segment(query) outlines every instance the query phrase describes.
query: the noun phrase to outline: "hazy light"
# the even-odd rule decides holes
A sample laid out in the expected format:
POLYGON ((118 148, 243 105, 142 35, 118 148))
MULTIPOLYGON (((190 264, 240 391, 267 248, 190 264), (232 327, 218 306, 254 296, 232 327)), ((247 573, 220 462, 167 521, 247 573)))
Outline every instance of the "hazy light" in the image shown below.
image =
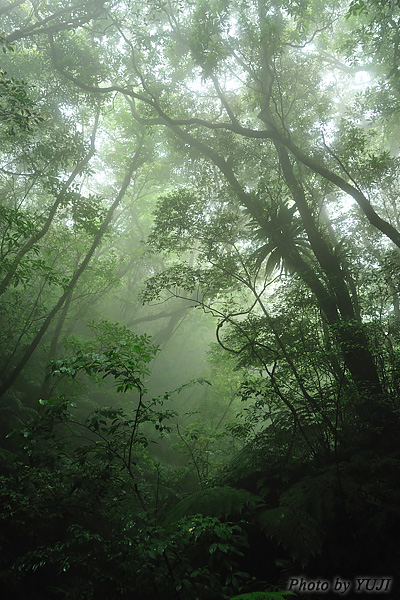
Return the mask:
POLYGON ((371 74, 367 71, 358 71, 355 75, 355 85, 360 86, 366 86, 370 83, 372 79, 371 74))

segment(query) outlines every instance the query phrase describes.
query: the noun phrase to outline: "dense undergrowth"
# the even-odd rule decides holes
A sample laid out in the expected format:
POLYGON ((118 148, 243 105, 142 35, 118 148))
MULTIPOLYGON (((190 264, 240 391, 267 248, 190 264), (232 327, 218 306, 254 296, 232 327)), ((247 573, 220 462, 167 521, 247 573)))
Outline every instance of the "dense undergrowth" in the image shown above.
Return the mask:
POLYGON ((0 5, 0 592, 7 600, 278 600, 289 598, 358 597, 372 593, 398 600, 400 493, 400 294, 399 1, 395 0, 11 0, 0 5))
MULTIPOLYGON (((330 453, 312 453, 304 440, 281 425, 280 431, 267 426, 240 450, 234 458, 215 476, 193 491, 177 473, 150 457, 146 447, 158 436, 169 436, 175 412, 163 406, 173 398, 173 391, 149 400, 142 380, 154 350, 149 338, 135 336, 125 328, 104 323, 96 329, 101 332, 102 350, 95 353, 93 342, 65 360, 52 363, 53 376, 75 376, 82 371, 97 379, 112 376, 121 392, 134 388, 139 395, 134 413, 130 418, 120 408, 100 408, 81 419, 74 400, 61 396, 43 402, 38 411, 25 411, 14 401, 13 414, 21 423, 7 438, 8 448, 1 451, 1 548, 1 581, 6 598, 142 599, 203 599, 232 598, 275 600, 282 598, 290 580, 307 572, 307 579, 333 580, 338 574, 347 580, 366 573, 379 577, 396 572, 399 550, 395 531, 400 519, 398 478, 400 463, 399 450, 389 451, 387 442, 368 446, 365 433, 349 431, 330 453)), ((308 442, 314 441, 312 429, 306 433, 308 442)))

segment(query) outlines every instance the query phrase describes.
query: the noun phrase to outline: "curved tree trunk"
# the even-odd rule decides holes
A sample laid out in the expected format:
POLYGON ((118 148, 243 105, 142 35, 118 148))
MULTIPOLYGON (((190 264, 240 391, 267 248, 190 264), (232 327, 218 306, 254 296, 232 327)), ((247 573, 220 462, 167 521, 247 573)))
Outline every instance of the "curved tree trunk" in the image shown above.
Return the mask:
POLYGON ((27 348, 20 360, 9 376, 4 381, 0 388, 0 399, 14 382, 23 370, 35 351, 55 316, 63 306, 69 296, 73 291, 79 279, 85 270, 92 258, 95 251, 99 245, 113 217, 115 211, 119 205, 129 186, 132 176, 138 166, 138 156, 141 148, 141 143, 129 166, 119 192, 113 203, 110 207, 106 216, 85 257, 71 279, 68 285, 56 304, 47 316, 38 332, 27 348))
POLYGON ((3 293, 12 280, 17 270, 19 265, 24 257, 32 248, 36 243, 46 235, 48 231, 60 205, 64 199, 66 193, 76 178, 83 170, 87 165, 95 152, 95 139, 98 125, 99 115, 99 110, 96 115, 93 131, 90 140, 90 147, 89 151, 79 164, 75 168, 63 186, 51 208, 49 213, 41 229, 29 238, 23 246, 19 250, 13 260, 4 279, 0 283, 0 295, 3 293))

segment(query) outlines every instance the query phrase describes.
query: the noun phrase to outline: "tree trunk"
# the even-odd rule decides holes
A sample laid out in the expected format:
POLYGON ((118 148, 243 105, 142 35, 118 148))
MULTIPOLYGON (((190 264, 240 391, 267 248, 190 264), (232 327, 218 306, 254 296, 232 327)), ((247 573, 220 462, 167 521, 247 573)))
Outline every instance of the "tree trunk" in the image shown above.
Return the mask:
POLYGON ((137 159, 141 144, 136 152, 134 157, 129 167, 119 192, 115 200, 111 206, 100 228, 98 233, 95 237, 89 250, 82 262, 72 277, 68 285, 56 304, 47 316, 43 323, 41 328, 27 348, 21 359, 12 372, 5 380, 0 387, 0 399, 20 374, 30 359, 43 337, 55 316, 62 307, 70 294, 72 293, 79 279, 88 265, 95 251, 99 245, 112 219, 114 212, 119 205, 130 183, 132 176, 138 165, 137 159))
POLYGON ((59 207, 65 196, 66 191, 88 163, 95 153, 95 138, 97 130, 99 115, 99 111, 96 115, 93 131, 91 136, 90 149, 86 156, 82 160, 75 168, 68 179, 63 186, 51 208, 48 216, 41 230, 31 236, 29 240, 20 248, 10 266, 6 275, 0 285, 0 295, 5 291, 15 274, 21 261, 36 243, 45 236, 49 229, 59 207))

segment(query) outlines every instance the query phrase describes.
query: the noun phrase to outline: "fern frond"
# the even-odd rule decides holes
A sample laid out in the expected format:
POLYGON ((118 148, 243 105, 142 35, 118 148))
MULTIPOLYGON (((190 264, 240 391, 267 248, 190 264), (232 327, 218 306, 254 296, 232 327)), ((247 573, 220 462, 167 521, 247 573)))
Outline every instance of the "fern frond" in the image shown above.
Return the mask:
POLYGON ((294 595, 292 591, 282 590, 284 591, 272 592, 255 592, 237 595, 229 600, 284 600, 290 596, 294 595))
POLYGON ((289 506, 282 506, 262 511, 257 517, 258 524, 268 537, 276 541, 286 549, 294 560, 299 560, 302 567, 306 566, 312 556, 320 554, 322 545, 322 540, 320 534, 320 528, 318 522, 302 509, 289 506))
POLYGON ((337 474, 333 469, 316 476, 307 476, 293 485, 281 495, 280 504, 305 511, 320 524, 333 518, 335 510, 336 500, 337 474))
POLYGON ((226 469, 227 475, 226 480, 229 484, 230 480, 234 482, 240 481, 253 474, 256 472, 262 472, 262 467, 260 459, 256 450, 248 444, 234 456, 226 469))
POLYGON ((175 506, 169 511, 166 517, 166 521, 173 521, 192 514, 202 514, 203 516, 226 517, 229 515, 239 514, 246 506, 254 507, 261 502, 261 498, 246 490, 233 488, 229 486, 218 486, 196 492, 184 498, 175 506))

